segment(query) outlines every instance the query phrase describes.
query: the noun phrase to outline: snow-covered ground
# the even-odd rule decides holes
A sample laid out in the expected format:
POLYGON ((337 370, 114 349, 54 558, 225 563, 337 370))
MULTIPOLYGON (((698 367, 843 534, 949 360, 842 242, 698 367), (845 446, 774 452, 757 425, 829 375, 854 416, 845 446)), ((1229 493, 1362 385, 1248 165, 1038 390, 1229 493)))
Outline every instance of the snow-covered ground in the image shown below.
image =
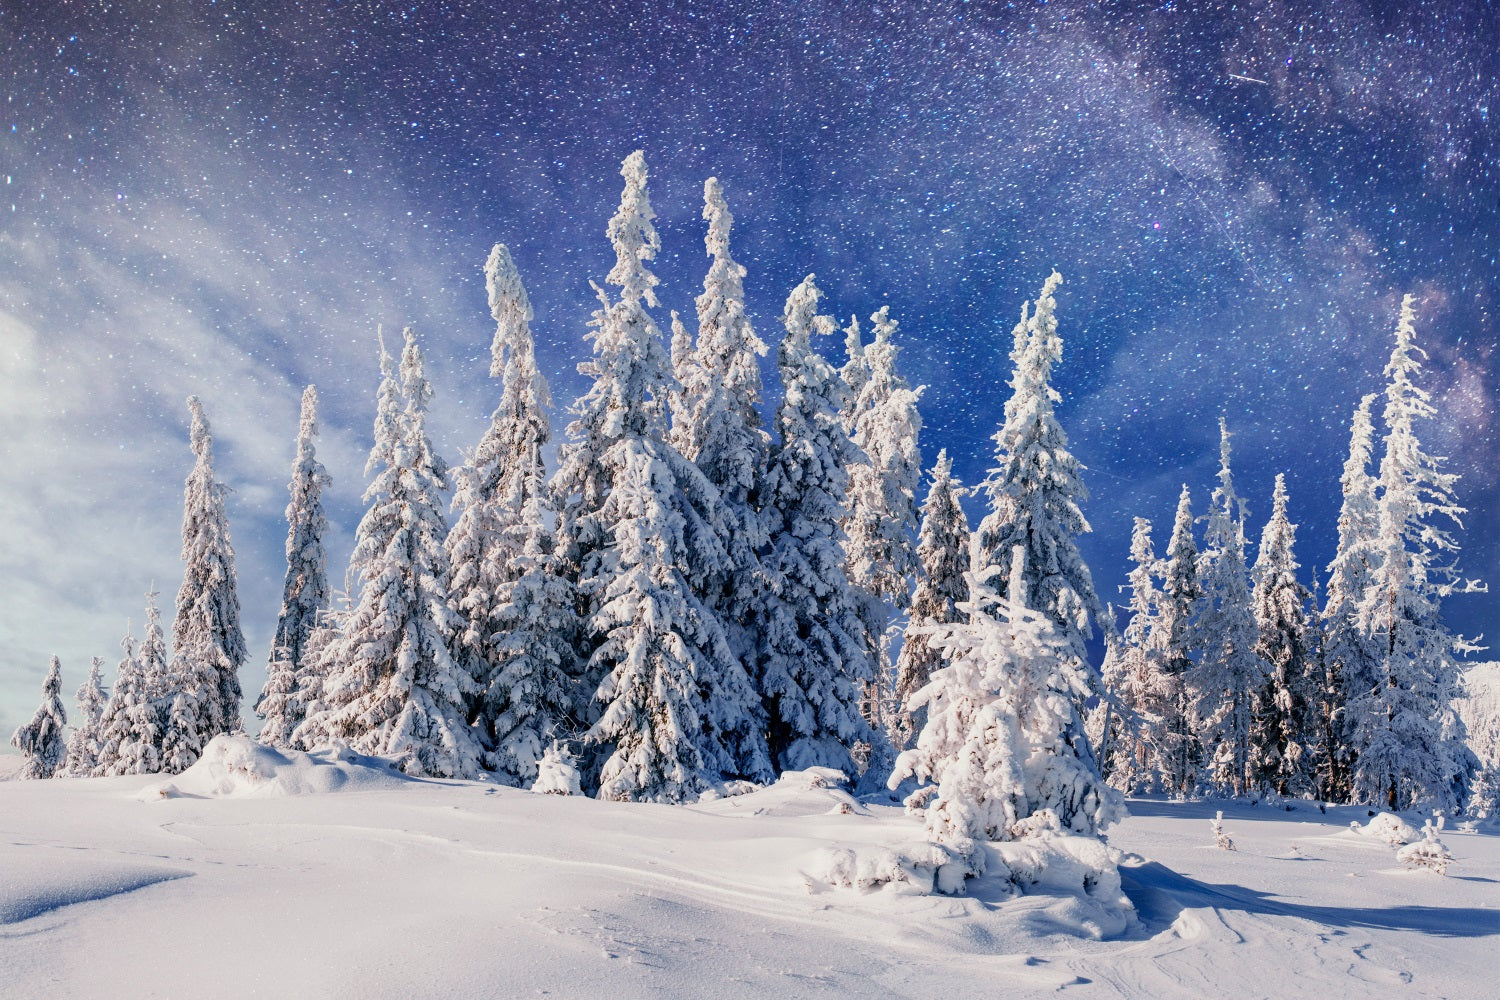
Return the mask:
POLYGON ((1441 836, 1456 859, 1447 876, 1401 868, 1391 845, 1348 829, 1364 810, 1231 806, 1223 821, 1238 850, 1218 850, 1210 826, 1214 804, 1138 801, 1108 839, 1125 854, 1123 885, 1137 911, 1124 933, 1099 939, 1101 910, 1092 900, 1036 894, 1006 901, 1002 886, 980 879, 963 898, 924 894, 910 881, 867 890, 831 886, 839 860, 893 857, 921 838, 921 824, 896 806, 862 805, 812 772, 789 775, 774 787, 689 807, 618 804, 462 783, 406 780, 369 759, 278 759, 249 750, 214 755, 184 776, 0 783, 0 995, 7 997, 726 997, 929 997, 1065 995, 1084 997, 1494 997, 1500 932, 1500 836, 1447 829, 1441 836))

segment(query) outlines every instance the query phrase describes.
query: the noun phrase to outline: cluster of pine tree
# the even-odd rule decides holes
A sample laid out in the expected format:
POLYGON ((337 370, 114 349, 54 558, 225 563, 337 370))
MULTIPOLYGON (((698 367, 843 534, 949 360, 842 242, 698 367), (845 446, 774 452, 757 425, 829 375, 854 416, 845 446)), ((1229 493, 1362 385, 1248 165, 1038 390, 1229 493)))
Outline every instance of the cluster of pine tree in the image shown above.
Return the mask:
MULTIPOLYGON (((1419 449, 1412 424, 1432 411, 1419 388, 1409 300, 1388 374, 1386 458, 1372 477, 1370 399, 1357 412, 1336 558, 1321 613, 1298 577, 1282 479, 1253 572, 1245 567, 1245 513, 1230 476, 1228 434, 1200 548, 1185 487, 1166 558, 1154 557, 1148 521, 1137 520, 1128 627, 1117 636, 1078 548, 1087 489, 1054 410, 1053 368, 1061 359, 1053 273, 1014 327, 1010 389, 988 479, 967 492, 941 453, 919 511, 919 395, 897 371, 896 321, 881 307, 868 346, 851 318, 841 370, 819 355, 815 340, 839 330, 810 274, 787 297, 777 363, 783 393, 768 432, 762 422, 761 341, 745 312, 742 266, 730 255, 731 215, 716 178, 704 185, 709 269, 696 303, 697 335, 672 311, 669 346, 655 320, 658 240, 640 152, 623 161, 624 195, 606 230, 616 256, 590 323, 589 390, 575 403, 555 473, 545 467, 552 401, 534 354, 531 305, 508 249, 497 244, 485 265, 500 401, 477 448, 454 470, 437 454, 425 428, 432 392, 415 334, 406 330, 398 362, 382 346, 369 486, 347 577, 356 589, 340 607, 329 602, 315 389, 305 390, 287 513, 287 577, 264 689, 255 705, 265 743, 300 750, 335 744, 394 759, 409 773, 589 792, 608 799, 687 802, 733 778, 765 783, 782 771, 822 765, 897 787, 914 779, 932 839, 956 843, 1057 831, 1093 835, 1119 815, 1120 790, 1317 796, 1405 805, 1428 800, 1455 804, 1468 771, 1452 701, 1460 641, 1443 630, 1437 602, 1461 585, 1449 559, 1456 543, 1431 521, 1460 514, 1439 461, 1419 449), (972 491, 987 497, 987 510, 972 535, 961 500, 972 491), (1097 627, 1109 640, 1102 678, 1084 647, 1097 627)), ((79 697, 84 723, 67 738, 55 658, 36 717, 15 734, 33 777, 183 771, 215 734, 239 728, 241 638, 233 556, 207 423, 195 397, 183 529, 184 576, 169 656, 152 593, 143 643, 127 636, 114 690, 105 697, 98 659, 79 697)))
POLYGON ((1322 607, 1298 573, 1285 479, 1278 476, 1254 567, 1246 568, 1246 512, 1231 476, 1229 434, 1221 420, 1221 466, 1199 548, 1188 487, 1183 488, 1166 554, 1155 556, 1149 520, 1136 518, 1131 552, 1130 597, 1124 634, 1111 637, 1103 671, 1111 698, 1094 711, 1092 727, 1110 783, 1129 792, 1307 797, 1404 809, 1421 804, 1451 810, 1464 805, 1475 766, 1453 705, 1461 684, 1457 657, 1477 647, 1445 629, 1439 608, 1443 596, 1480 587, 1457 574, 1453 530, 1464 511, 1453 499, 1454 476, 1418 443, 1416 423, 1433 415, 1428 393, 1416 385, 1423 353, 1415 344, 1413 297, 1404 299, 1386 377, 1383 454, 1374 472, 1374 394, 1365 396, 1354 413, 1349 454, 1343 472, 1337 555, 1328 567, 1322 607))

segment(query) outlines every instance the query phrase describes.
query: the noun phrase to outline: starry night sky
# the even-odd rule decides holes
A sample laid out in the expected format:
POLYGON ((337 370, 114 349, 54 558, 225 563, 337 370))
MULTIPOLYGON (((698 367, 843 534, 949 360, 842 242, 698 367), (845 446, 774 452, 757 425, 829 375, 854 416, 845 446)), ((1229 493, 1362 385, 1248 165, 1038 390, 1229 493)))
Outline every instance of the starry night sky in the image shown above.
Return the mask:
POLYGON ((49 652, 61 654, 69 696, 97 653, 113 666, 127 617, 139 633, 145 592, 154 580, 168 614, 177 585, 181 484, 188 471, 186 395, 203 395, 229 500, 251 658, 242 677, 249 705, 260 688, 284 570, 282 517, 301 387, 315 381, 324 402, 320 456, 332 472, 332 577, 340 579, 359 514, 376 381, 376 325, 419 330, 437 391, 433 434, 450 461, 476 442, 499 394, 487 373, 491 325, 480 268, 492 242, 510 245, 534 304, 541 363, 562 406, 581 393, 589 287, 613 262, 603 229, 620 196, 619 160, 643 148, 662 240, 662 308, 691 313, 704 271, 701 183, 717 174, 737 218, 733 241, 757 330, 774 346, 786 292, 812 271, 840 319, 890 304, 907 376, 924 385, 924 461, 948 448, 965 483, 982 480, 1006 393, 1011 325, 1052 267, 1062 271, 1060 417, 1087 472, 1093 533, 1083 544, 1103 600, 1123 584, 1131 518, 1151 517, 1163 544, 1180 484, 1190 484, 1200 514, 1213 484, 1220 413, 1235 432, 1235 471, 1257 541, 1276 472, 1286 471, 1305 578, 1331 558, 1349 416, 1362 393, 1379 391, 1401 293, 1414 291, 1438 419, 1421 428, 1424 445, 1449 458, 1467 515, 1462 567, 1497 591, 1448 601, 1453 626, 1500 640, 1500 320, 1500 128, 1500 9, 1490 2, 1280 4, 985 4, 683 3, 234 4, 197 2, 42 5, 2 0, 0 173, 0 733, 33 709, 49 652))

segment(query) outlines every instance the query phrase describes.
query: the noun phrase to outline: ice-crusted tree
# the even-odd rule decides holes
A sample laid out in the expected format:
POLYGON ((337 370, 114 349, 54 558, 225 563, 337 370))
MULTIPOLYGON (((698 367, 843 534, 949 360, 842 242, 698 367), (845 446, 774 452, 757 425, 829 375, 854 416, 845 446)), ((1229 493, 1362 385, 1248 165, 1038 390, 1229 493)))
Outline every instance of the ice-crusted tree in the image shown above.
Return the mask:
POLYGON ((53 777, 63 770, 67 753, 66 714, 61 698, 60 659, 53 655, 42 689, 43 700, 30 721, 17 729, 11 737, 11 745, 18 749, 25 759, 20 775, 23 779, 45 779, 53 777))
POLYGON ((1034 304, 1024 304, 1013 336, 1011 394, 1005 405, 1003 423, 995 435, 997 463, 983 485, 991 506, 974 535, 973 566, 980 575, 997 570, 997 587, 1009 586, 999 579, 1008 569, 1012 549, 1018 544, 1026 550, 1025 606, 1048 616, 1070 644, 1077 662, 1087 665, 1086 641, 1104 614, 1093 585, 1091 573, 1078 548, 1078 537, 1092 530, 1078 505, 1089 496, 1081 476, 1083 467, 1068 449, 1068 437, 1055 416, 1054 404, 1062 398, 1051 385, 1053 367, 1061 360, 1062 342, 1058 335, 1054 294, 1063 279, 1055 270, 1046 280, 1034 304))
POLYGON ((1357 722, 1345 709, 1351 698, 1370 697, 1382 679, 1380 671, 1384 659, 1379 640, 1361 619, 1360 605, 1371 585, 1378 556, 1375 546, 1380 528, 1374 478, 1369 471, 1374 438, 1371 415, 1375 393, 1364 396, 1352 417, 1349 452, 1341 476, 1342 503, 1338 523, 1338 544, 1335 556, 1327 569, 1329 576, 1321 617, 1321 688, 1318 706, 1319 746, 1319 795, 1326 800, 1348 801, 1354 753, 1353 742, 1357 722))
POLYGON ((874 735, 858 709, 864 685, 873 680, 873 669, 861 641, 857 602, 847 580, 840 525, 847 514, 848 467, 860 457, 839 416, 847 389, 841 377, 812 347, 811 336, 832 334, 836 328, 832 318, 816 313, 820 292, 810 274, 790 294, 784 310, 785 335, 777 354, 785 395, 775 417, 780 440, 770 455, 765 508, 770 540, 765 558, 770 588, 756 624, 760 637, 759 684, 767 705, 771 750, 781 771, 825 765, 854 773, 853 745, 874 735))
POLYGON ((443 543, 446 533, 442 494, 447 468, 427 437, 426 418, 432 392, 413 330, 406 329, 399 372, 383 346, 374 443, 366 470, 375 475, 364 496, 369 506, 357 529, 351 568, 359 582, 359 596, 344 621, 339 635, 323 654, 332 663, 324 681, 322 718, 308 720, 309 727, 346 741, 360 752, 401 757, 406 772, 444 777, 478 778, 483 754, 465 709, 475 689, 472 679, 455 664, 452 649, 459 620, 448 604, 449 565, 443 543))
MULTIPOLYGON (((170 657, 157 599, 159 595, 153 586, 146 594, 145 631, 136 655, 141 696, 152 705, 159 717, 164 713, 178 691, 189 685, 189 677, 199 678, 205 668, 212 672, 212 664, 193 664, 170 657)), ((193 679, 191 687, 205 703, 199 714, 209 726, 219 719, 217 679, 207 688, 193 679)), ((157 730, 156 749, 161 747, 161 730, 157 730)), ((212 732, 204 734, 204 744, 212 736, 212 732)), ((219 727, 215 726, 213 732, 219 732, 219 727)))
POLYGON ((534 313, 508 247, 496 243, 484 269, 491 312, 497 324, 491 347, 491 376, 501 378, 501 399, 477 448, 461 470, 453 505, 460 512, 446 543, 452 566, 451 601, 462 622, 456 642, 461 665, 478 683, 476 715, 493 769, 508 783, 521 786, 535 780, 539 761, 558 729, 566 728, 573 709, 573 643, 578 629, 572 587, 558 571, 552 495, 547 487, 543 452, 552 435, 547 411, 552 402, 546 380, 537 368, 530 324, 534 313))
MULTIPOLYGON (((174 656, 169 667, 170 684, 165 692, 152 700, 160 723, 160 771, 171 774, 181 773, 196 763, 213 735, 224 730, 219 724, 218 677, 212 666, 213 658, 210 651, 201 649, 196 652, 184 651, 174 656)), ((149 678, 151 672, 146 648, 152 631, 148 623, 148 642, 143 643, 141 658, 144 672, 149 678)))
POLYGON ((926 812, 928 834, 934 841, 962 848, 974 840, 1015 840, 1052 830, 1093 837, 1123 815, 1121 797, 1100 776, 1075 706, 1089 682, 1072 652, 1071 643, 1046 615, 1026 608, 1019 595, 1024 594, 1024 549, 1017 545, 1006 590, 1017 598, 1003 597, 977 571, 968 575, 971 598, 962 604, 969 621, 933 627, 932 642, 946 653, 947 663, 913 699, 928 709, 928 718, 915 747, 899 756, 891 787, 910 776, 938 785, 926 812))
POLYGON ((619 800, 690 801, 726 773, 745 773, 760 780, 770 777, 754 691, 715 611, 700 596, 728 570, 718 492, 701 471, 668 443, 663 402, 676 386, 658 328, 645 307, 655 304, 655 278, 646 267, 657 249, 643 155, 638 151, 623 161, 624 193, 608 230, 617 261, 606 280, 621 290, 613 303, 603 289, 593 322, 594 384, 575 410, 574 442, 597 441, 601 449, 597 458, 607 489, 594 526, 583 525, 604 542, 582 569, 580 587, 592 611, 586 625, 594 646, 587 676, 600 678, 595 697, 601 711, 586 740, 600 749, 599 797, 619 800))
POLYGON ((1199 554, 1194 537, 1190 490, 1184 483, 1175 514, 1173 530, 1162 567, 1155 626, 1160 635, 1163 721, 1159 736, 1162 784, 1169 793, 1181 796, 1191 792, 1200 762, 1200 750, 1193 720, 1192 674, 1195 666, 1191 655, 1195 637, 1195 614, 1203 593, 1198 578, 1199 554))
POLYGON ((1312 595, 1298 580, 1294 548, 1296 526, 1288 518, 1285 474, 1278 474, 1275 482, 1272 513, 1263 530, 1257 560, 1253 570, 1252 604, 1259 634, 1256 652, 1267 668, 1265 681, 1256 693, 1251 730, 1251 765, 1254 779, 1262 789, 1284 796, 1302 795, 1312 790, 1312 766, 1315 747, 1314 707, 1318 696, 1314 647, 1309 634, 1307 609, 1312 595))
POLYGON ((1440 471, 1444 460, 1424 450, 1415 431, 1418 422, 1436 415, 1428 393, 1416 384, 1425 352, 1415 345, 1414 296, 1403 298, 1393 351, 1384 373, 1388 380, 1383 418, 1386 429, 1377 492, 1376 565, 1359 607, 1361 621, 1380 641, 1381 656, 1373 689, 1350 697, 1354 751, 1353 793, 1356 801, 1403 810, 1422 803, 1449 810, 1457 806, 1468 773, 1462 726, 1451 705, 1459 683, 1455 655, 1477 647, 1446 629, 1440 601, 1451 593, 1479 589, 1479 583, 1460 578, 1455 561, 1459 546, 1449 525, 1458 526, 1464 510, 1453 498, 1455 475, 1440 471))
POLYGON ((264 722, 259 736, 260 742, 279 747, 292 747, 291 736, 305 718, 306 706, 302 698, 303 676, 314 667, 306 658, 308 639, 317 624, 318 615, 328 606, 329 592, 323 536, 328 526, 322 503, 322 492, 330 484, 330 477, 317 457, 314 440, 318 434, 316 387, 309 385, 303 391, 295 456, 286 511, 288 534, 285 547, 287 565, 281 610, 271 648, 267 681, 253 709, 264 722))
POLYGON ((769 439, 759 416, 762 388, 758 358, 768 351, 765 344, 755 332, 745 311, 743 280, 746 270, 731 257, 729 240, 733 218, 717 178, 705 181, 703 219, 708 223, 705 246, 711 261, 697 304, 698 331, 695 344, 683 329, 683 345, 674 332, 674 366, 682 386, 683 411, 674 422, 672 442, 684 456, 696 464, 720 496, 719 533, 728 556, 723 573, 706 581, 705 598, 726 626, 734 655, 752 671, 756 642, 745 626, 765 587, 758 554, 768 539, 759 509, 769 439))
POLYGON ((101 718, 101 747, 96 775, 114 775, 154 773, 160 769, 160 726, 156 708, 148 695, 133 637, 128 627, 121 644, 124 655, 118 665, 115 682, 101 718))
POLYGON ((1226 421, 1221 417, 1219 485, 1212 494, 1197 572, 1202 594, 1196 616, 1197 658, 1193 674, 1194 718, 1209 783, 1220 792, 1238 797, 1247 794, 1252 786, 1249 745, 1254 696, 1264 682, 1267 670, 1255 650, 1259 635, 1252 606, 1249 576, 1245 560, 1244 507, 1235 490, 1230 465, 1231 445, 1226 421))
POLYGON ((1104 664, 1103 680, 1116 712, 1114 725, 1103 735, 1108 754, 1099 762, 1111 785, 1128 793, 1156 790, 1162 774, 1166 712, 1169 708, 1164 673, 1165 650, 1159 621, 1161 596, 1156 581, 1157 560, 1151 537, 1152 525, 1148 519, 1136 517, 1133 526, 1130 556, 1133 566, 1126 583, 1130 593, 1124 632, 1113 644, 1104 664))
POLYGON ((858 414, 860 397, 870 377, 870 370, 862 340, 862 330, 857 316, 851 315, 848 326, 844 327, 846 360, 839 373, 847 389, 840 411, 846 430, 853 435, 858 414))
POLYGON ((961 484, 952 477, 952 463, 944 449, 939 455, 931 475, 931 485, 921 510, 921 522, 917 552, 918 571, 902 648, 896 663, 896 695, 900 707, 898 751, 905 749, 926 721, 926 711, 910 705, 914 693, 926 685, 933 671, 943 664, 942 652, 932 645, 926 626, 945 625, 961 620, 960 603, 968 599, 970 529, 960 499, 964 491, 961 484))
POLYGON ((876 673, 866 693, 866 719, 889 745, 901 739, 895 691, 895 675, 890 656, 891 629, 907 611, 911 598, 911 580, 917 564, 915 529, 918 521, 916 491, 922 473, 918 438, 922 424, 917 404, 922 388, 913 390, 896 369, 897 347, 891 339, 898 325, 885 306, 871 316, 875 337, 864 353, 867 376, 854 408, 852 440, 865 456, 850 467, 849 511, 844 526, 849 579, 859 598, 867 656, 876 673))
POLYGON ((101 676, 104 660, 97 656, 92 658, 91 668, 87 679, 76 693, 79 709, 80 723, 68 739, 65 769, 68 776, 85 777, 92 776, 98 766, 102 740, 101 722, 107 699, 101 676))
POLYGON ((173 656, 206 656, 216 679, 217 709, 199 714, 212 729, 205 734, 208 739, 219 732, 240 730, 241 687, 238 673, 247 655, 241 627, 234 554, 225 507, 226 486, 216 480, 211 430, 197 396, 187 399, 191 417, 190 443, 196 462, 185 483, 182 530, 184 575, 176 600, 173 634, 173 656))

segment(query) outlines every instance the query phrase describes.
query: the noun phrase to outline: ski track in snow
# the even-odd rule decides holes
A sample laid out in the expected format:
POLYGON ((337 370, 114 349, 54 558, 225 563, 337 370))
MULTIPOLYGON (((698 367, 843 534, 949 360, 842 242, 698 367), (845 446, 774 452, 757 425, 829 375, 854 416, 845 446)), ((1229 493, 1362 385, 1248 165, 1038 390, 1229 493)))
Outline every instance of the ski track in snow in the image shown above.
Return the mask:
POLYGON ((1207 820, 1219 804, 1140 802, 1109 839, 1127 854, 1121 873, 1139 919, 1121 938, 1093 940, 1077 900, 1038 894, 1006 901, 980 881, 968 897, 925 896, 895 889, 809 891, 803 872, 826 848, 895 849, 922 838, 920 824, 892 805, 840 813, 847 793, 789 780, 749 795, 680 807, 611 804, 460 783, 419 782, 319 795, 141 799, 160 778, 0 783, 0 985, 1 997, 190 996, 212 980, 217 996, 400 997, 929 997, 971 995, 1109 997, 1310 996, 1480 997, 1490 988, 1500 921, 1500 837, 1445 831, 1457 861, 1449 877, 1401 870, 1390 847, 1346 830, 1364 811, 1226 807, 1225 825, 1239 850, 1214 849, 1207 820))

